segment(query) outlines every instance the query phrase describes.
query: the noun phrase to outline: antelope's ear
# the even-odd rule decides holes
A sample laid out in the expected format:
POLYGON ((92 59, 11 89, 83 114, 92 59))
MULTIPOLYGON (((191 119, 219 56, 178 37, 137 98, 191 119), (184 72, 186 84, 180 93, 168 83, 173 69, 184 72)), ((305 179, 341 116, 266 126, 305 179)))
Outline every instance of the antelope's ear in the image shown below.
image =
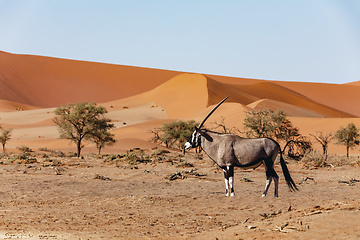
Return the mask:
POLYGON ((198 133, 199 129, 196 125, 195 127, 195 131, 197 131, 198 133))
POLYGON ((200 128, 196 127, 196 131, 201 135, 204 135, 204 130, 203 132, 200 128))
POLYGON ((198 129, 198 133, 206 139, 211 142, 213 141, 213 138, 204 131, 200 129, 198 129))

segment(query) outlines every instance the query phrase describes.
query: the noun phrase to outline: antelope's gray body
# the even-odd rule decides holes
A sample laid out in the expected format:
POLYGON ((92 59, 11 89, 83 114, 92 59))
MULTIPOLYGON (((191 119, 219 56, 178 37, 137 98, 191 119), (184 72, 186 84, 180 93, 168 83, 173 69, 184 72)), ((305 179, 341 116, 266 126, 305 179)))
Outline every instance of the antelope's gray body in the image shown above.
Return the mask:
POLYGON ((278 154, 280 153, 280 161, 285 178, 290 190, 296 190, 297 188, 290 175, 285 162, 282 157, 280 146, 277 142, 269 138, 256 138, 252 139, 242 138, 233 134, 222 134, 203 129, 197 129, 194 132, 189 140, 185 145, 185 148, 188 149, 200 146, 203 150, 219 167, 223 169, 224 173, 226 189, 226 195, 235 196, 233 184, 234 180, 234 167, 249 168, 256 168, 262 164, 264 164, 267 178, 265 189, 262 196, 266 196, 268 189, 273 179, 275 183, 275 197, 278 197, 278 184, 279 178, 274 169, 274 162, 278 154))
POLYGON ((248 139, 232 134, 222 134, 204 129, 201 128, 205 122, 210 116, 229 96, 225 98, 218 104, 212 110, 204 119, 200 125, 195 130, 190 138, 185 144, 185 148, 186 150, 200 146, 203 150, 219 167, 223 169, 224 173, 226 189, 226 196, 235 196, 233 185, 234 179, 234 167, 249 168, 256 168, 264 163, 267 179, 265 189, 262 196, 266 196, 267 192, 273 179, 275 183, 275 197, 278 197, 278 187, 279 177, 274 169, 274 162, 278 154, 280 154, 280 162, 287 185, 291 191, 298 190, 290 174, 283 158, 280 146, 277 142, 269 138, 260 138, 248 139))

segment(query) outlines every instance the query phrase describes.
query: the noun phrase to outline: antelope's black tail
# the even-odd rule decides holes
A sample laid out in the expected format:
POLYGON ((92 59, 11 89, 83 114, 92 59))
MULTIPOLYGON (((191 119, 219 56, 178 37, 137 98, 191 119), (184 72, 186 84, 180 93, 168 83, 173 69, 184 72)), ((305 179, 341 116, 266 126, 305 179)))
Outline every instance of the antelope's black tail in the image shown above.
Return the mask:
POLYGON ((290 190, 291 191, 295 191, 299 190, 296 185, 292 178, 285 162, 283 158, 281 150, 280 151, 280 163, 282 168, 283 174, 285 178, 287 184, 290 190))

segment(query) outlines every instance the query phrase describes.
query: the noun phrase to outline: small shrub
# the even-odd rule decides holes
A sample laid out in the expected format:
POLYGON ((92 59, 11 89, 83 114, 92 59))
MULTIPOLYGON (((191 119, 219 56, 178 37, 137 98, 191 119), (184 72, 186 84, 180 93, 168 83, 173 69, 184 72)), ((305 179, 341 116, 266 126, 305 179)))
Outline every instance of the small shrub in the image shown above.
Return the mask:
POLYGON ((97 179, 107 181, 111 181, 111 178, 96 174, 94 178, 95 179, 97 179))
POLYGON ((44 159, 48 159, 49 157, 50 156, 46 153, 43 153, 39 155, 40 157, 44 159))
POLYGON ((360 159, 358 159, 355 161, 355 165, 360 166, 360 159))
POLYGON ((153 157, 154 156, 164 155, 170 153, 170 151, 163 149, 155 149, 152 153, 153 157))
POLYGON ((42 166, 46 167, 53 166, 51 167, 56 166, 62 166, 64 165, 60 160, 56 159, 46 159, 45 161, 50 163, 52 164, 45 164, 42 166))
POLYGON ((48 152, 52 151, 46 147, 40 147, 38 150, 41 151, 48 152))
POLYGON ((304 155, 301 161, 306 167, 323 167, 327 166, 327 164, 325 158, 319 151, 315 150, 307 150, 304 155))
POLYGON ((18 148, 21 152, 25 153, 29 153, 34 151, 30 148, 26 146, 20 146, 22 147, 17 147, 17 150, 18 148))
POLYGON ((194 167, 194 165, 185 161, 180 161, 176 166, 176 167, 181 168, 185 168, 194 167))
POLYGON ((356 162, 355 157, 348 157, 344 155, 330 155, 327 162, 330 166, 335 167, 343 166, 348 165, 354 164, 356 162))
POLYGON ((30 157, 32 158, 29 158, 25 160, 25 164, 29 164, 36 163, 38 162, 36 158, 30 157))
POLYGON ((29 152, 23 152, 19 153, 16 157, 16 159, 23 160, 27 160, 29 158, 30 154, 29 152))
POLYGON ((142 163, 151 161, 150 156, 145 154, 146 153, 142 150, 130 150, 130 152, 127 152, 124 156, 124 160, 128 162, 129 164, 142 163))
POLYGON ((11 158, 7 159, 5 163, 12 164, 10 163, 14 163, 15 159, 14 158, 11 158))
POLYGON ((165 179, 172 181, 179 179, 183 180, 184 179, 189 178, 187 177, 191 177, 193 178, 206 176, 206 174, 204 174, 198 173, 196 169, 192 169, 188 171, 178 171, 169 175, 165 176, 165 179))
POLYGON ((110 163, 114 161, 116 159, 122 158, 121 157, 121 155, 117 154, 119 155, 115 155, 111 154, 113 155, 109 155, 105 157, 104 162, 110 162, 110 163))
POLYGON ((72 151, 70 151, 65 155, 68 157, 77 157, 77 153, 72 151))
POLYGON ((148 154, 147 158, 153 162, 151 163, 160 162, 168 161, 168 155, 170 152, 170 151, 162 149, 155 149, 153 152, 148 154))
POLYGON ((255 182, 249 178, 245 177, 244 177, 239 180, 242 182, 255 182))
POLYGON ((62 151, 58 150, 54 150, 56 151, 51 151, 51 154, 49 154, 53 157, 65 157, 65 155, 62 151))

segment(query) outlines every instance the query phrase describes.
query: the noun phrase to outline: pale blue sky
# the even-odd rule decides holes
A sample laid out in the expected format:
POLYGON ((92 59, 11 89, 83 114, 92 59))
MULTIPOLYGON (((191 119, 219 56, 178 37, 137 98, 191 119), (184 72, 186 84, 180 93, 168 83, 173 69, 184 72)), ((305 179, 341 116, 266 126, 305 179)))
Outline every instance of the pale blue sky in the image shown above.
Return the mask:
POLYGON ((13 53, 39 55, 72 59, 202 73, 273 80, 312 82, 342 83, 360 80, 360 1, 354 0, 219 0, 66 0, 0 0, 0 50, 13 53))

